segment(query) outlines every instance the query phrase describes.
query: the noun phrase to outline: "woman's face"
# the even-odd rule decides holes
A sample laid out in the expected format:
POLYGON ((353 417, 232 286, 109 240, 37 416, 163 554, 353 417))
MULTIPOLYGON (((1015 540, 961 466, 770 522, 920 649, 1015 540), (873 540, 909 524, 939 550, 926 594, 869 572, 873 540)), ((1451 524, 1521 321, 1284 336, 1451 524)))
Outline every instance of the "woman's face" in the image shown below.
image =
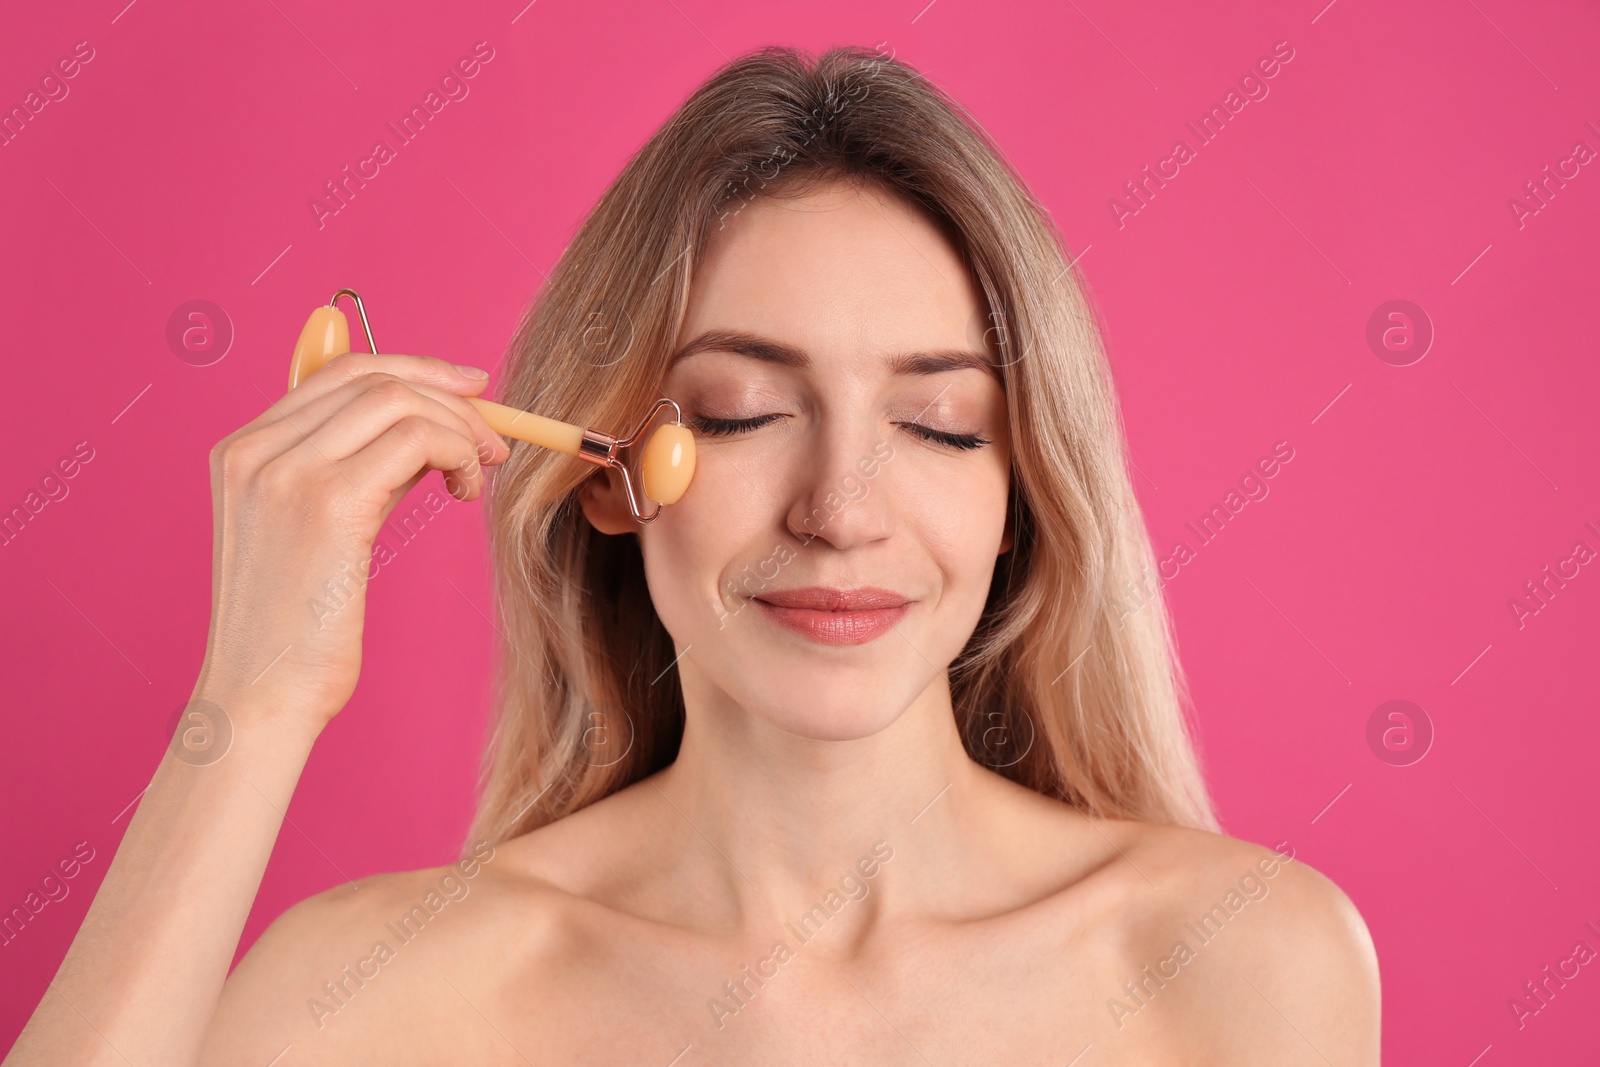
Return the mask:
POLYGON ((1009 432, 1004 394, 982 302, 957 252, 928 218, 900 200, 854 185, 828 184, 795 199, 755 199, 729 218, 705 248, 662 394, 677 401, 696 436, 697 468, 687 493, 650 525, 620 524, 639 535, 652 602, 681 654, 677 664, 690 708, 756 715, 788 733, 821 740, 873 735, 901 716, 964 648, 982 612, 998 554, 1008 549, 1009 432), (869 610, 828 610, 859 605, 828 598, 827 590, 889 593, 869 610))

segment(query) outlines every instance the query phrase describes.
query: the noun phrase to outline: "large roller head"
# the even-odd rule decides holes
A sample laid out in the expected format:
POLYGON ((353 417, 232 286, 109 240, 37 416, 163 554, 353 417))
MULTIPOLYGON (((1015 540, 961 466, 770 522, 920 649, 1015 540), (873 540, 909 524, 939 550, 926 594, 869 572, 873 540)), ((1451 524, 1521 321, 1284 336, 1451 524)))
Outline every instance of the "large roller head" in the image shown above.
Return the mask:
POLYGON ((695 446, 692 432, 682 424, 668 423, 657 428, 646 443, 639 463, 645 496, 664 505, 676 503, 686 490, 693 476, 695 467, 695 446))
POLYGON ((319 306, 311 314, 294 349, 289 376, 288 388, 292 389, 336 356, 350 351, 350 337, 348 319, 338 308, 331 306, 319 306))

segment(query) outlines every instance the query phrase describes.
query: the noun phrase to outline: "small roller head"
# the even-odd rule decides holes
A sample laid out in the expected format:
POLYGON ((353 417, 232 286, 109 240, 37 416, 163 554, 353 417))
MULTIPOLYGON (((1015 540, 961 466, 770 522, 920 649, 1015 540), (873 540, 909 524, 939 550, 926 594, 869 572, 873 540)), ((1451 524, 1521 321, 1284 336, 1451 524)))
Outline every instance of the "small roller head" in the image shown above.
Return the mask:
POLYGON ((350 337, 348 320, 341 310, 332 306, 319 306, 311 314, 295 347, 290 370, 288 386, 291 390, 337 355, 350 352, 350 337))
POLYGON ((646 497, 663 505, 675 504, 685 492, 693 476, 695 465, 695 448, 693 436, 688 427, 669 423, 658 428, 647 443, 641 461, 641 474, 646 497))

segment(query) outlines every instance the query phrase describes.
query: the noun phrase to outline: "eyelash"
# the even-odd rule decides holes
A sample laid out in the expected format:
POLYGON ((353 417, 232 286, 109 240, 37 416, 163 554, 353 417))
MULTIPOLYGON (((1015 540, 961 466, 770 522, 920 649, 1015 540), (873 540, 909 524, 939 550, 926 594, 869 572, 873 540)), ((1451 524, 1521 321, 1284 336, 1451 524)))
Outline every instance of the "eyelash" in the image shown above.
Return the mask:
MULTIPOLYGON (((755 429, 767 424, 781 416, 773 414, 742 419, 720 419, 702 416, 694 417, 689 420, 701 433, 710 436, 728 436, 755 429)), ((901 427, 926 440, 964 451, 982 448, 991 442, 976 434, 954 434, 911 423, 898 423, 901 427)))

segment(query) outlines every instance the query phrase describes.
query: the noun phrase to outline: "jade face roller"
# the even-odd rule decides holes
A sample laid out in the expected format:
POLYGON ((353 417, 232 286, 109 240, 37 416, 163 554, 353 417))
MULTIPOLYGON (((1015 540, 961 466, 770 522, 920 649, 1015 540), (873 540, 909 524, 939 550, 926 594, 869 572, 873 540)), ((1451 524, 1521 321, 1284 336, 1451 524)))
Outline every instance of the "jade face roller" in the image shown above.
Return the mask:
MULTIPOLYGON (((622 475, 633 517, 642 524, 658 518, 662 506, 677 502, 686 490, 695 469, 694 435, 682 423, 681 411, 673 400, 659 398, 632 435, 620 439, 600 431, 569 424, 476 397, 467 397, 496 433, 576 456, 597 465, 614 467, 622 475), (645 443, 639 464, 644 499, 656 502, 657 508, 647 514, 641 509, 640 497, 622 453, 633 447, 660 410, 670 405, 677 421, 660 426, 645 443)), ((314 309, 295 347, 287 385, 291 390, 337 355, 350 352, 349 324, 345 315, 335 306, 339 298, 347 295, 354 300, 370 350, 378 352, 360 296, 351 289, 340 289, 326 305, 314 309)))

